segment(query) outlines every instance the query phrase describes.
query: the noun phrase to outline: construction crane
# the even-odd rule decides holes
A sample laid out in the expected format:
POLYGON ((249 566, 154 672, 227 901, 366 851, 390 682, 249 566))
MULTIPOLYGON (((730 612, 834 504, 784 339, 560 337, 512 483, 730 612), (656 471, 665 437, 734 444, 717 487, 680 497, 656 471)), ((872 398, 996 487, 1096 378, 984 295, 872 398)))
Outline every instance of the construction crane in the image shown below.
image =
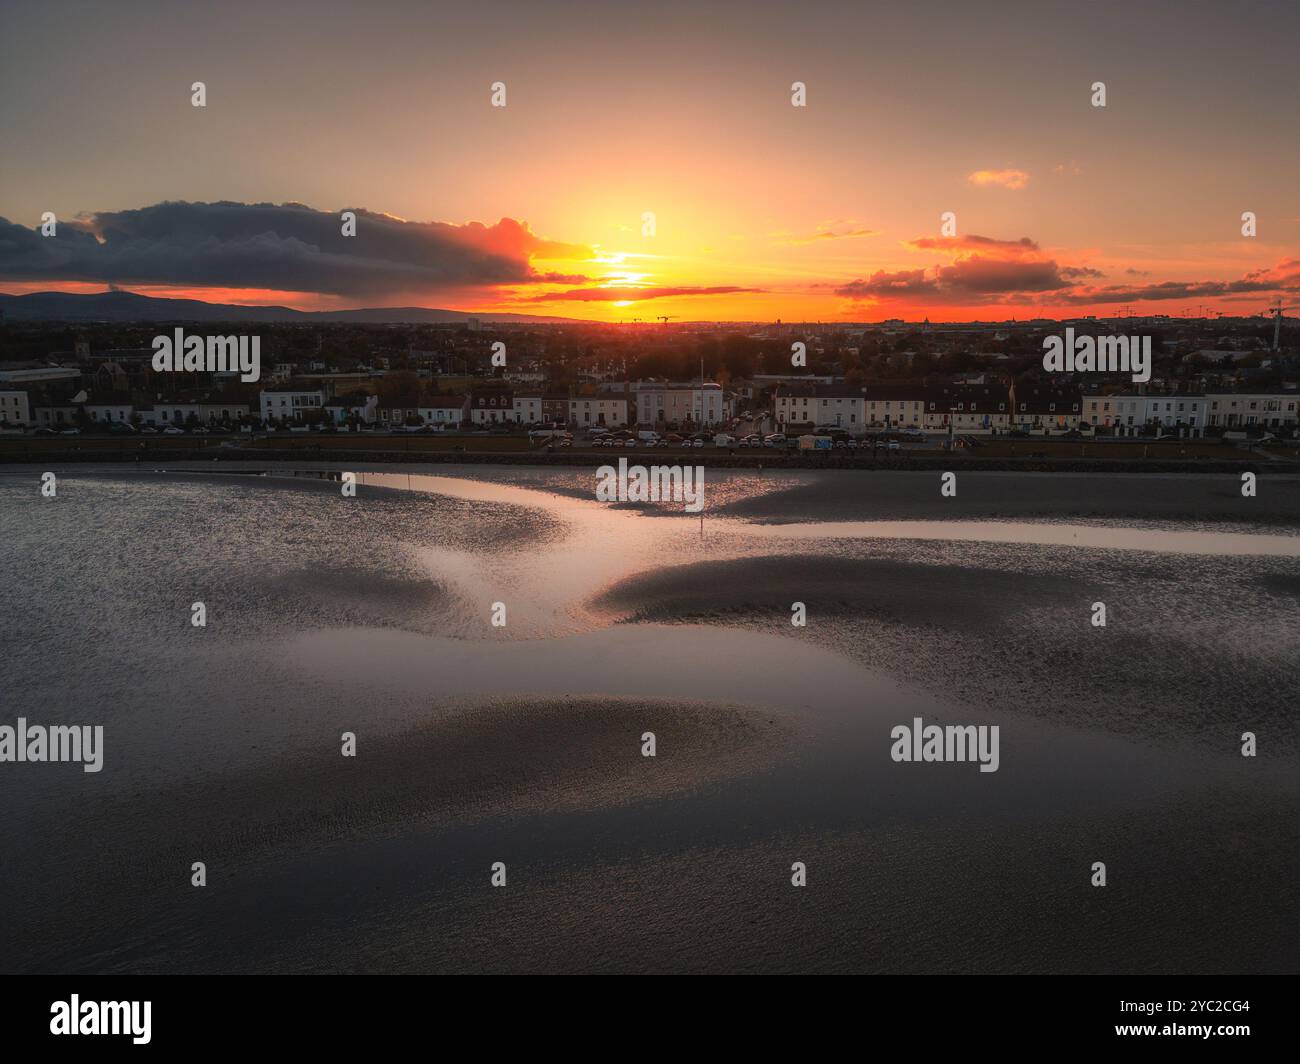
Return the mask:
POLYGON ((1300 309, 1300 305, 1283 306, 1280 302, 1272 307, 1266 308, 1266 313, 1272 313, 1274 316, 1274 335, 1272 349, 1275 352, 1279 351, 1280 329, 1284 311, 1294 309, 1300 309))

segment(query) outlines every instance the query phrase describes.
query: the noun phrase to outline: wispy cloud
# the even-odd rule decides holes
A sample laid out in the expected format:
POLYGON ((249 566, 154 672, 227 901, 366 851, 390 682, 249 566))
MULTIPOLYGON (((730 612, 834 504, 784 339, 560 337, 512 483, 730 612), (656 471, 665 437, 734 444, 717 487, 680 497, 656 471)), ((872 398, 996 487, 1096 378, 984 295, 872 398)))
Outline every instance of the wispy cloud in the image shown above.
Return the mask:
POLYGON ((793 246, 806 245, 828 241, 869 237, 878 235, 878 231, 867 228, 853 228, 837 232, 831 229, 820 230, 814 233, 801 235, 782 233, 773 234, 777 239, 777 244, 793 246))
POLYGON ((604 302, 643 301, 652 299, 764 292, 765 289, 734 286, 668 286, 654 287, 611 286, 582 288, 534 295, 522 301, 527 302, 577 301, 584 302, 604 302))
POLYGON ((1025 188, 1030 180, 1030 176, 1027 172, 1016 169, 1005 169, 1001 170, 977 170, 969 173, 966 180, 970 184, 977 187, 997 186, 1011 190, 1020 190, 1025 188))

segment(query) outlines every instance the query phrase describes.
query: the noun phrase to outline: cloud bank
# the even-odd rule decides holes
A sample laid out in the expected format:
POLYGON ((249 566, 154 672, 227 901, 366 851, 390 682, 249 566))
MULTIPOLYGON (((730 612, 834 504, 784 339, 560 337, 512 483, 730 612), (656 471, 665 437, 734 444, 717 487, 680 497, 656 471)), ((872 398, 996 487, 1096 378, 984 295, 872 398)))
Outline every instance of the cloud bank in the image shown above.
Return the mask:
POLYGON ((533 233, 526 224, 506 217, 492 225, 413 222, 355 207, 356 236, 343 236, 341 213, 317 210, 303 204, 166 202, 139 209, 101 212, 59 222, 56 235, 50 237, 0 217, 0 278, 23 281, 81 281, 123 284, 229 288, 262 288, 364 298, 441 288, 540 283, 583 283, 582 275, 536 272, 533 259, 589 259, 590 247, 547 240, 533 233))

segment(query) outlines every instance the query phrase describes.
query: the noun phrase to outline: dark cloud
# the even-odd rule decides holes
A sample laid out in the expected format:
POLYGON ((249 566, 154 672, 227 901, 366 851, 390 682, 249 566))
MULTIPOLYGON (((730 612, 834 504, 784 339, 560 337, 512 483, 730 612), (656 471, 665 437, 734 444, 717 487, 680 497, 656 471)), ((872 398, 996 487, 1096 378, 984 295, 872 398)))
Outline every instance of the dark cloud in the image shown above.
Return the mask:
POLYGON ((917 270, 881 271, 834 289, 839 295, 858 301, 904 301, 941 304, 993 303, 1024 296, 1070 290, 1078 279, 1105 276, 1089 267, 1063 266, 1044 256, 1038 243, 1027 237, 1007 240, 972 234, 947 237, 920 237, 904 243, 913 250, 947 252, 954 257, 949 265, 917 270))
POLYGON ((272 289, 354 297, 382 295, 443 287, 531 283, 563 278, 560 283, 582 283, 584 276, 535 273, 531 259, 580 259, 592 256, 589 247, 545 240, 532 233, 526 224, 507 217, 492 225, 411 222, 356 207, 356 236, 342 236, 340 212, 319 211, 301 204, 166 202, 135 210, 103 212, 61 222, 51 238, 0 217, 0 278, 27 281, 96 281, 105 283, 272 289))
POLYGON ((1242 296, 1266 293, 1300 293, 1300 259, 1287 259, 1273 267, 1251 271, 1239 279, 1226 281, 1171 281, 1140 285, 1091 286, 1077 289, 1068 296, 1066 301, 1072 303, 1120 303, 1242 296))
POLYGON ((1178 300, 1196 297, 1219 297, 1241 294, 1271 292, 1281 287, 1275 282, 1260 280, 1240 280, 1234 281, 1184 282, 1174 281, 1138 286, 1109 286, 1080 288, 1065 297, 1064 302, 1084 304, 1097 303, 1123 303, 1145 301, 1178 300))
POLYGON ((947 266, 930 270, 878 271, 865 280, 857 280, 834 289, 837 294, 856 300, 901 300, 941 302, 986 301, 1009 294, 1054 292, 1072 287, 1055 262, 1050 260, 1030 261, 1011 259, 992 259, 974 255, 947 266))
MULTIPOLYGON (((1056 262, 1038 257, 1022 257, 1014 248, 1037 246, 1026 240, 1016 242, 992 242, 998 246, 992 258, 982 253, 960 256, 950 266, 892 272, 878 271, 865 280, 857 280, 834 289, 837 294, 856 301, 887 302, 894 301, 962 305, 985 303, 1034 302, 1044 295, 1048 303, 1076 305, 1114 304, 1201 298, 1226 298, 1276 292, 1300 295, 1300 259, 1288 259, 1271 268, 1255 270, 1234 281, 1172 281, 1149 284, 1083 285, 1077 281, 1105 277, 1104 273, 1089 267, 1059 266, 1056 262)), ((983 246, 987 238, 968 237, 953 241, 949 248, 983 246)), ((923 241, 913 241, 915 247, 930 247, 923 241)), ((946 246, 935 240, 932 247, 946 246)))

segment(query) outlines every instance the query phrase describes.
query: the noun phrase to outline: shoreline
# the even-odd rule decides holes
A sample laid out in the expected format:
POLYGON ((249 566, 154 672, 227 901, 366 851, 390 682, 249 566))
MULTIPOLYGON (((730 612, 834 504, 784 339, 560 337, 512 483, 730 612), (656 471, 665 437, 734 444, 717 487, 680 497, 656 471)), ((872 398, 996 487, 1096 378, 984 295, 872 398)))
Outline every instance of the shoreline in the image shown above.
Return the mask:
MULTIPOLYGON (((1300 476, 1273 468, 1259 474, 1257 496, 1242 496, 1239 468, 1224 473, 1202 468, 1174 472, 1146 471, 1053 470, 1042 472, 973 468, 953 462, 960 486, 954 498, 939 495, 937 470, 910 468, 843 469, 833 474, 805 468, 751 470, 719 467, 707 482, 712 493, 702 515, 706 518, 734 518, 751 525, 929 520, 950 521, 1020 521, 1145 522, 1300 531, 1300 476)), ((327 490, 349 466, 356 473, 439 477, 525 491, 510 500, 516 505, 545 507, 547 496, 594 500, 594 487, 589 478, 598 464, 594 459, 554 466, 542 463, 499 465, 447 462, 318 461, 305 458, 292 462, 275 461, 83 463, 61 467, 60 478, 81 475, 131 481, 148 477, 204 479, 211 483, 251 482, 327 490)), ((0 464, 0 479, 37 478, 41 466, 0 464)), ((648 517, 695 517, 670 508, 638 504, 632 508, 648 517)), ((390 489, 366 484, 366 492, 390 489)))
MULTIPOLYGON (((1200 456, 1183 458, 1009 457, 976 457, 967 452, 853 454, 781 452, 771 450, 722 453, 717 451, 631 448, 618 454, 645 464, 688 464, 720 469, 801 470, 960 471, 1143 473, 1275 473, 1300 474, 1300 460, 1249 453, 1215 458, 1200 456)), ((299 446, 264 448, 187 447, 113 448, 0 448, 0 464, 29 465, 87 463, 117 465, 168 462, 291 462, 419 464, 437 465, 460 464, 565 468, 606 465, 612 452, 576 451, 565 453, 521 452, 427 451, 327 448, 305 443, 299 446)))

